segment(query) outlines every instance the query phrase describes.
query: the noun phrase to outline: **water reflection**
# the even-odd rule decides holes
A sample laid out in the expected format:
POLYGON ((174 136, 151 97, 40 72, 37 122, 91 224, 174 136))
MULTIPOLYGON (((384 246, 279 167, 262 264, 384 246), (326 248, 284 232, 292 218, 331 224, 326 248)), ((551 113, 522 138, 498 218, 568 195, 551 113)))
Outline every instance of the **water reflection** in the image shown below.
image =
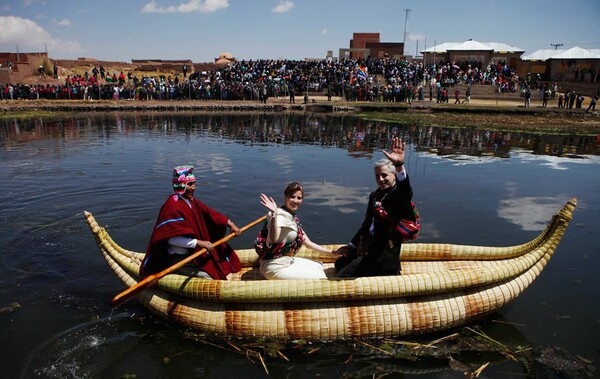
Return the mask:
MULTIPOLYGON (((3 119, 1 147, 5 151, 12 151, 22 145, 50 139, 57 140, 75 140, 84 136, 95 135, 101 140, 110 140, 113 135, 125 136, 140 134, 147 134, 155 138, 181 133, 190 137, 203 136, 230 139, 242 143, 257 144, 266 143, 289 144, 295 143, 316 145, 326 147, 341 147, 347 149, 352 157, 370 157, 375 149, 383 148, 392 135, 399 134, 414 145, 416 150, 459 161, 488 157, 507 158, 516 150, 527 151, 531 154, 584 159, 586 155, 600 155, 600 147, 597 137, 587 136, 505 132, 478 130, 470 128, 458 129, 423 127, 360 120, 348 115, 318 115, 294 113, 267 114, 263 113, 241 114, 230 113, 202 114, 181 112, 176 114, 152 113, 116 113, 110 114, 82 114, 68 118, 46 119, 39 118, 25 119, 3 119)), ((44 146, 39 146, 39 153, 46 153, 44 146)), ((227 162, 218 162, 226 167, 227 162)), ((286 162, 281 162, 282 167, 286 167, 286 162)))
POLYGON ((534 154, 550 155, 564 157, 577 158, 583 155, 599 155, 599 146, 595 137, 585 136, 546 135, 526 133, 503 132, 468 129, 429 128, 420 128, 415 142, 417 149, 453 159, 461 160, 465 157, 483 157, 488 156, 504 158, 508 158, 511 150, 518 149, 529 151, 534 154))
POLYGON ((546 220, 550 220, 551 216, 563 205, 563 200, 566 195, 563 194, 552 197, 513 197, 503 200, 499 205, 498 212, 498 216, 511 222, 519 226, 524 230, 529 231, 542 231, 546 226, 546 220))
POLYGON ((348 206, 354 204, 359 203, 364 199, 364 194, 369 192, 370 188, 366 187, 356 187, 350 188, 337 184, 325 182, 303 182, 304 187, 313 199, 312 203, 318 206, 323 205, 334 207, 340 212, 345 214, 352 213, 357 213, 356 209, 348 206))

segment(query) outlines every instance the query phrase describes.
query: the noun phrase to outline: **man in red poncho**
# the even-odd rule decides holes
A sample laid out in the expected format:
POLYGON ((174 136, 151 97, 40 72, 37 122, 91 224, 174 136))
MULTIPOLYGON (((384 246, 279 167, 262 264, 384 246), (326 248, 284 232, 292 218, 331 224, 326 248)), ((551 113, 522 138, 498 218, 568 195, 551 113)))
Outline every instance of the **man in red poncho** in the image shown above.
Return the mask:
POLYGON ((194 261, 195 267, 182 267, 181 273, 192 275, 208 279, 227 279, 228 274, 238 272, 242 267, 236 252, 226 243, 214 247, 211 241, 215 241, 224 237, 228 226, 237 237, 241 234, 240 229, 226 216, 208 207, 193 196, 196 182, 193 172, 193 166, 179 166, 174 169, 172 182, 175 194, 169 196, 161 208, 144 258, 141 265, 140 272, 142 277, 159 272, 183 259, 191 254, 204 248, 208 251, 194 261))

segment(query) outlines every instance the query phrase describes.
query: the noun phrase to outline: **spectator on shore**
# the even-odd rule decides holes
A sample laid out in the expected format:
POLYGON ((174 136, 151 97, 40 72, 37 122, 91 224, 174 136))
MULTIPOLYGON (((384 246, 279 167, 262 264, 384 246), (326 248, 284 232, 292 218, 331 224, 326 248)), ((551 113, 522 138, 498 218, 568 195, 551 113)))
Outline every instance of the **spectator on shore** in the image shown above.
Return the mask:
POLYGON ((577 96, 576 92, 575 91, 571 91, 569 97, 569 103, 568 107, 569 109, 573 109, 574 103, 575 105, 575 100, 577 96))
POLYGON ((525 91, 524 97, 525 99, 525 107, 530 107, 531 99, 531 93, 528 87, 525 91))
POLYGON ((588 107, 585 112, 587 113, 591 108, 592 113, 595 112, 595 108, 598 98, 596 95, 592 95, 590 101, 590 103, 588 107))
POLYGON ((547 107, 548 101, 550 97, 550 91, 549 89, 545 89, 543 93, 543 100, 542 107, 545 108, 547 107))
POLYGON ((579 94, 577 94, 576 100, 576 104, 575 108, 577 109, 581 109, 582 108, 582 104, 585 98, 583 95, 579 94))
POLYGON ((563 108, 563 104, 564 98, 563 94, 560 94, 558 100, 558 108, 563 108))

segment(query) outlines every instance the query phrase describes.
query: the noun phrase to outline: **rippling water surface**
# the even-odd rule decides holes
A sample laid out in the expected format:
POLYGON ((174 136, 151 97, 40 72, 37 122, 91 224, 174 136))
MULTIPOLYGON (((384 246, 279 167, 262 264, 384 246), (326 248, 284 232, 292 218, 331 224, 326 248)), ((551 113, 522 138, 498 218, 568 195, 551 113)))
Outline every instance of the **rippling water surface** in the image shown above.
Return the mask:
MULTIPOLYGON (((493 320, 501 320, 511 331, 502 330, 500 335, 518 335, 519 343, 538 350, 548 345, 598 362, 600 300, 598 295, 600 174, 598 139, 590 137, 501 133, 482 130, 454 130, 360 121, 347 115, 263 114, 191 114, 113 113, 24 120, 2 120, 0 137, 0 257, 0 349, 5 377, 174 377, 238 377, 241 371, 249 378, 265 377, 264 367, 240 354, 200 342, 202 338, 150 316, 133 301, 111 311, 108 301, 124 289, 100 255, 82 215, 89 210, 123 247, 143 252, 159 208, 170 191, 171 167, 185 163, 196 165, 197 196, 210 206, 230 216, 241 227, 264 213, 258 199, 261 191, 281 200, 281 190, 288 181, 303 182, 307 195, 299 216, 312 240, 325 243, 348 242, 361 221, 368 193, 375 188, 372 167, 392 135, 400 135, 411 144, 406 163, 423 223, 420 241, 502 246, 528 242, 542 230, 551 216, 572 196, 580 200, 574 218, 553 259, 541 275, 519 298, 481 322, 487 332, 494 333, 493 320)), ((314 354, 310 348, 288 347, 289 363, 280 357, 266 357, 272 377, 371 377, 373 373, 438 377, 462 377, 462 373, 443 362, 425 359, 417 363, 382 357, 349 344, 322 344, 314 354)), ((521 377, 535 367, 505 359, 486 369, 487 378, 521 377)), ((234 247, 249 247, 256 233, 250 231, 232 242, 234 247)))

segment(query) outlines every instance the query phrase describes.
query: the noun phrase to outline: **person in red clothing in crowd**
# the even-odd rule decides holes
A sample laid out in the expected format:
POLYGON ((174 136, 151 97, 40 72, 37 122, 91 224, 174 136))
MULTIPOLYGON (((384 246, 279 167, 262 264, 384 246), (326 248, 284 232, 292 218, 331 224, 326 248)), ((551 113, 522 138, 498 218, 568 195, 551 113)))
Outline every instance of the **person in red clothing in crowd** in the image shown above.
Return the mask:
POLYGON ((226 216, 212 209, 194 197, 194 192, 196 188, 196 180, 193 172, 194 166, 179 166, 174 169, 172 182, 175 193, 169 196, 161 208, 147 248, 146 253, 141 265, 140 272, 142 277, 159 272, 175 264, 191 254, 202 249, 207 251, 194 261, 194 266, 188 265, 184 266, 178 271, 182 274, 195 276, 207 279, 215 279, 226 280, 230 274, 240 271, 241 263, 235 251, 226 243, 214 246, 212 242, 223 238, 228 227, 238 237, 241 233, 240 229, 226 216))

